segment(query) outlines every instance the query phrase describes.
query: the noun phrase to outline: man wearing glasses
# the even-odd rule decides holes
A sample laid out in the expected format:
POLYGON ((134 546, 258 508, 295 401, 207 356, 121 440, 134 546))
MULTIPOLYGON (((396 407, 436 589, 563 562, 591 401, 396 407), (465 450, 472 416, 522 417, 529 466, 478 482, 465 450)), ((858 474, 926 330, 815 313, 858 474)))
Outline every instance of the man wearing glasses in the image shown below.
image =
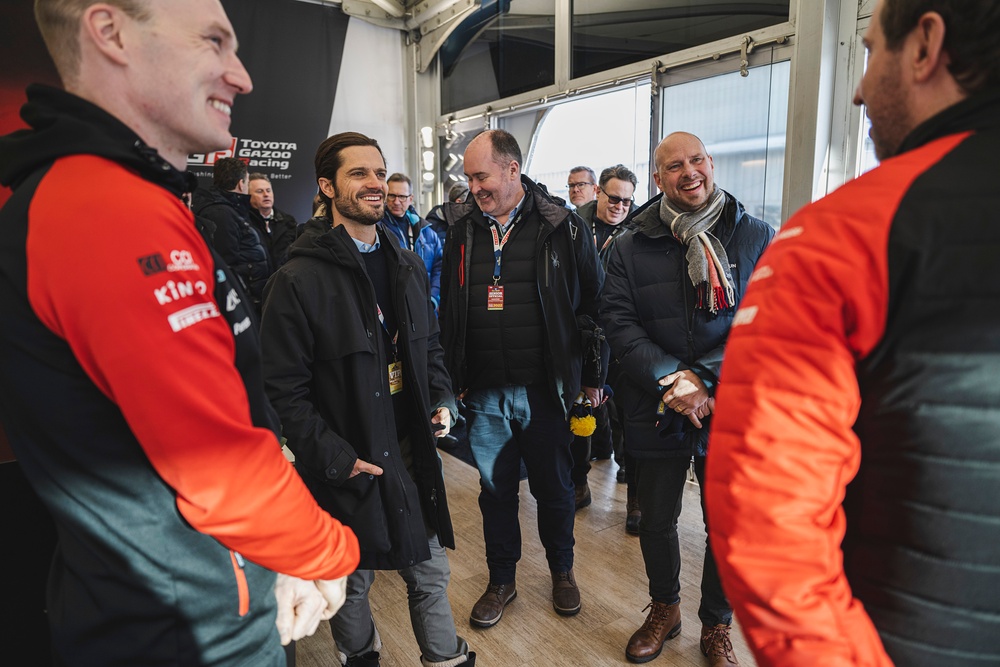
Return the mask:
MULTIPOLYGON (((631 211, 635 210, 633 197, 637 181, 635 174, 623 165, 619 164, 603 170, 600 175, 597 198, 578 207, 577 212, 588 225, 600 257, 606 259, 608 249, 613 238, 624 229, 623 223, 631 211)), ((592 458, 606 459, 610 457, 613 451, 619 467, 618 482, 626 482, 626 476, 621 427, 613 399, 608 399, 605 403, 593 409, 598 428, 591 437, 576 436, 572 445, 574 465, 571 478, 574 482, 576 510, 591 504, 591 494, 587 479, 592 458)), ((638 504, 634 497, 634 484, 629 484, 627 530, 632 534, 638 534, 639 511, 638 504)))
POLYGON ((597 179, 595 173, 591 168, 584 166, 577 166, 572 169, 568 177, 567 186, 569 193, 570 202, 576 207, 580 207, 588 202, 594 201, 597 197, 597 179))
POLYGON ((440 280, 442 264, 442 243, 437 233, 426 220, 422 219, 413 206, 412 182, 405 174, 393 173, 388 179, 388 193, 386 197, 385 214, 381 222, 383 227, 397 236, 402 247, 413 251, 423 260, 430 283, 429 293, 436 312, 440 301, 440 280))
MULTIPOLYGON (((606 283, 602 295, 601 321, 618 367, 615 389, 625 413, 625 446, 634 469, 637 496, 642 512, 638 533, 652 597, 646 622, 631 636, 625 651, 629 661, 643 663, 658 657, 665 641, 680 634, 680 560, 677 521, 691 457, 699 483, 703 489, 709 426, 727 335, 754 266, 775 232, 768 224, 747 214, 742 204, 714 183, 714 163, 698 136, 680 132, 666 136, 654 152, 654 181, 662 192, 633 215, 629 232, 620 235, 609 249, 606 283)), ((722 588, 711 550, 706 546, 699 613, 701 624, 701 649, 712 667, 737 665, 729 635, 733 612, 722 588)))

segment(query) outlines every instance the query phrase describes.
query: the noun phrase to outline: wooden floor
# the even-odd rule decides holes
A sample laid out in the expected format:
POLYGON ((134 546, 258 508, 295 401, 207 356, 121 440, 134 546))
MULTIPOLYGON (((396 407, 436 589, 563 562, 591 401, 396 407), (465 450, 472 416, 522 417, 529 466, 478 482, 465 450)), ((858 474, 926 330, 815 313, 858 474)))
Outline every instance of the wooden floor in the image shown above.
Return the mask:
MULTIPOLYGON (((571 618, 558 616, 551 606, 551 580, 537 532, 535 503, 524 480, 521 484, 521 520, 524 550, 517 572, 517 596, 496 626, 484 630, 470 627, 468 614, 488 583, 481 515, 478 506, 478 472, 462 461, 442 452, 457 549, 449 552, 451 575, 449 594, 458 630, 477 654, 477 667, 533 667, 631 664, 624 658, 625 643, 646 617, 642 610, 649 601, 647 582, 638 539, 624 532, 626 488, 615 481, 616 465, 611 461, 596 461, 589 477, 594 503, 576 513, 575 575, 581 590, 582 611, 571 618)), ((700 624, 697 614, 705 537, 695 482, 687 485, 679 527, 682 555, 681 586, 683 628, 679 636, 667 642, 660 656, 649 664, 655 667, 694 667, 708 664, 698 648, 700 624)), ((371 602, 383 644, 381 665, 419 667, 419 652, 410 627, 405 586, 396 572, 379 572, 371 593, 371 602)), ((338 660, 328 625, 325 621, 315 635, 298 643, 297 667, 336 667, 338 660)), ((731 635, 741 666, 756 666, 737 627, 731 635)))

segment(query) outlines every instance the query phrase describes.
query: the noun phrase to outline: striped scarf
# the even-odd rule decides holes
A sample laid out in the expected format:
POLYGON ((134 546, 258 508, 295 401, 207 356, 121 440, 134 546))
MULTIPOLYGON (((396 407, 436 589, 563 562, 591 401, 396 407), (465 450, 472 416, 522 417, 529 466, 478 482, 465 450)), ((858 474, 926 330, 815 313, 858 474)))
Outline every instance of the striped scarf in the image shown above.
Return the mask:
POLYGON ((720 241, 711 233, 721 216, 726 200, 724 191, 716 187, 706 206, 696 212, 681 212, 672 208, 666 196, 661 198, 659 215, 661 219, 669 228, 676 239, 688 246, 686 255, 689 276, 696 291, 696 308, 707 309, 713 314, 732 308, 735 304, 733 281, 726 252, 720 241))

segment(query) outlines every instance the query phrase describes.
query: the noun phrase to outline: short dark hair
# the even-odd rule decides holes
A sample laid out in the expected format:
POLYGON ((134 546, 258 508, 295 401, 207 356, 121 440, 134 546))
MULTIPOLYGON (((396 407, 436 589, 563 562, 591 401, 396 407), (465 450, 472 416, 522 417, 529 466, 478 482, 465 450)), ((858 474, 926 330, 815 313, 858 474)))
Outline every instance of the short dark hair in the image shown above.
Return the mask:
POLYGON ((265 174, 258 172, 253 173, 249 174, 249 181, 260 180, 264 180, 270 183, 269 177, 265 174))
POLYGON ((618 164, 611 167, 605 168, 601 173, 598 185, 602 188, 612 179, 616 179, 630 182, 634 187, 637 186, 637 178, 633 172, 622 164, 618 164))
MULTIPOLYGON (((335 183, 337 172, 342 165, 341 152, 348 147, 359 146, 371 146, 377 148, 384 162, 385 158, 377 141, 358 132, 343 132, 329 137, 320 144, 315 157, 315 170, 317 181, 323 177, 335 183)), ((325 205, 327 218, 332 218, 332 200, 320 190, 318 195, 325 205)))
POLYGON ((404 174, 397 172, 390 175, 387 180, 387 183, 400 182, 405 183, 409 186, 412 192, 412 182, 410 178, 404 174))
POLYGON ((889 50, 897 51, 908 34, 913 30, 921 16, 928 12, 937 12, 943 19, 946 27, 944 47, 950 58, 948 70, 966 94, 970 95, 991 88, 1000 88, 1000 41, 997 37, 1000 32, 1000 2, 988 1, 970 2, 966 0, 882 0, 880 20, 889 50))
POLYGON ((523 159, 521 150, 515 137, 510 133, 501 129, 493 129, 484 132, 490 140, 492 151, 492 156, 495 162, 505 166, 511 161, 516 161, 520 169, 523 167, 523 159))
POLYGON ((222 158, 217 160, 214 166, 213 177, 213 185, 224 191, 230 191, 235 189, 238 183, 242 182, 248 173, 248 168, 246 162, 237 158, 222 158))
POLYGON ((594 170, 589 167, 585 166, 576 166, 570 170, 569 174, 572 175, 573 173, 586 172, 591 180, 591 183, 595 183, 597 180, 594 170))

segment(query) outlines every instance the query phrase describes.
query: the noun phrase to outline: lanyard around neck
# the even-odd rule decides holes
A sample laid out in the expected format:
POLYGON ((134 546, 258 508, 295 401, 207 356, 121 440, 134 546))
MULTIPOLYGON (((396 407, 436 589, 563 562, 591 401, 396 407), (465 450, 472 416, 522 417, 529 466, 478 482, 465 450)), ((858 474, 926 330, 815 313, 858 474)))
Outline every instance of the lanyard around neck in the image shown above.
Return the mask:
POLYGON ((513 221, 512 221, 502 239, 499 234, 500 224, 496 222, 490 226, 493 242, 495 263, 494 268, 493 281, 494 285, 498 285, 500 281, 503 249, 510 237, 520 217, 520 213, 513 221))
POLYGON ((377 313, 380 323, 387 334, 390 337, 393 349, 393 358, 398 359, 397 343, 398 339, 398 330, 394 333, 389 331, 384 315, 379 305, 376 302, 377 313))

